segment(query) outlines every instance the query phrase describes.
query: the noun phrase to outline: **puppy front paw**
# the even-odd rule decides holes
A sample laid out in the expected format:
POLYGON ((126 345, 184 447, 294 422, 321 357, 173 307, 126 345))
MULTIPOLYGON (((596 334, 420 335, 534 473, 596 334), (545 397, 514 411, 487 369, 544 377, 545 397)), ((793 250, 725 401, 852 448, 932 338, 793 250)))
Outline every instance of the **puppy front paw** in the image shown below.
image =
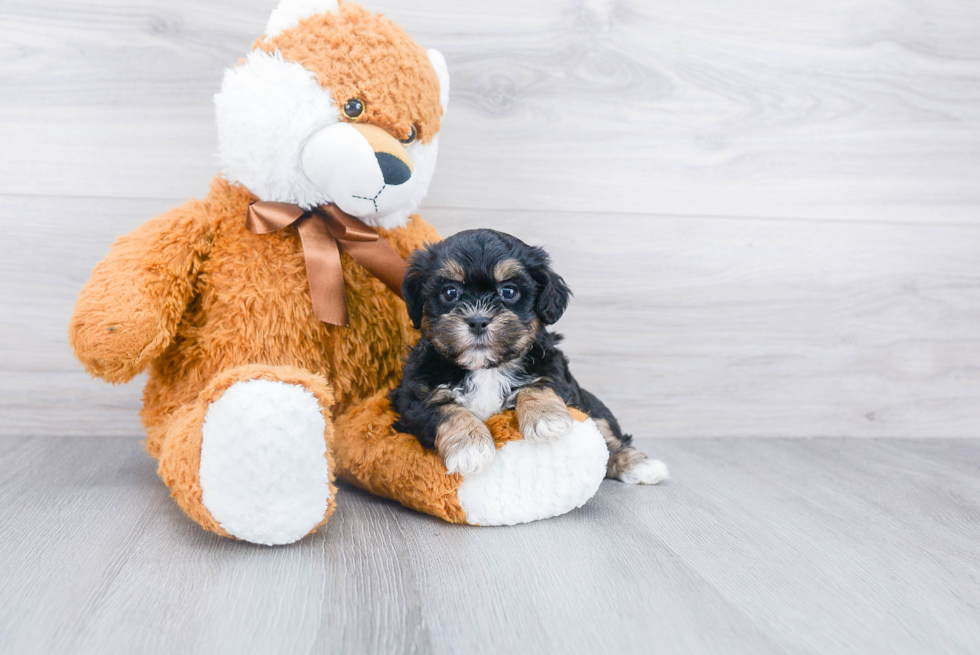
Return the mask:
POLYGON ((549 442, 562 437, 569 433, 573 425, 573 419, 565 404, 551 388, 538 388, 530 387, 521 391, 516 400, 516 411, 521 432, 525 439, 533 441, 549 442))
POLYGON ((573 423, 573 418, 565 406, 548 411, 540 412, 536 417, 532 416, 521 422, 521 430, 524 437, 529 440, 547 442, 563 437, 571 430, 573 423))
POLYGON ((461 443, 449 449, 442 457, 448 474, 458 473, 465 477, 476 475, 487 469, 494 461, 496 454, 496 447, 491 437, 488 442, 467 439, 468 443, 461 443))
POLYGON ((448 474, 458 473, 465 477, 475 475, 487 469, 493 462, 496 456, 496 445, 486 425, 468 411, 457 409, 452 417, 441 424, 437 432, 436 449, 443 461, 448 474))

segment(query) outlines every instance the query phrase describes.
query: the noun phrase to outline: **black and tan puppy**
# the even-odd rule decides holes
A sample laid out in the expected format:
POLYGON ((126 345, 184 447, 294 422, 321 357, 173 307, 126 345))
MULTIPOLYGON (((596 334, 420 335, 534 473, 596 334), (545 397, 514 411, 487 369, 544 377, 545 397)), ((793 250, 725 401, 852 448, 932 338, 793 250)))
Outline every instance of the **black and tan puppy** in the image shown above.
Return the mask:
POLYGON ((515 408, 523 438, 544 441, 563 438, 573 424, 566 404, 590 414, 606 440, 610 453, 606 476, 627 482, 654 484, 668 477, 665 465, 630 446, 631 436, 623 434, 613 414, 598 398, 580 387, 569 371, 567 357, 556 347, 562 337, 545 329, 562 317, 571 294, 563 279, 551 270, 548 253, 507 234, 485 229, 462 232, 412 255, 402 289, 411 319, 423 335, 408 357, 400 386, 390 393, 391 404, 399 416, 396 429, 416 436, 425 447, 438 451, 450 473, 477 474, 492 463, 497 450, 484 420, 508 408, 515 408))

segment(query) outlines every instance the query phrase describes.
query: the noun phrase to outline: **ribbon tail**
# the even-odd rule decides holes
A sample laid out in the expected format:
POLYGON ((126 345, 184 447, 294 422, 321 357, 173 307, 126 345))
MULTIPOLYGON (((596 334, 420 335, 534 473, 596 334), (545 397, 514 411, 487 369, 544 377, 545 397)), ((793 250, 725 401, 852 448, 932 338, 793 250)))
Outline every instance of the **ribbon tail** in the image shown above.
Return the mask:
POLYGON ((380 239, 374 242, 341 240, 340 242, 345 251, 349 253, 355 261, 384 283, 397 296, 402 299, 402 283, 405 275, 406 265, 405 261, 386 240, 380 239))
POLYGON ((346 304, 345 286, 338 244, 321 218, 314 216, 299 221, 296 225, 302 241, 308 280, 314 311, 316 318, 324 322, 340 326, 347 326, 349 322, 346 304))

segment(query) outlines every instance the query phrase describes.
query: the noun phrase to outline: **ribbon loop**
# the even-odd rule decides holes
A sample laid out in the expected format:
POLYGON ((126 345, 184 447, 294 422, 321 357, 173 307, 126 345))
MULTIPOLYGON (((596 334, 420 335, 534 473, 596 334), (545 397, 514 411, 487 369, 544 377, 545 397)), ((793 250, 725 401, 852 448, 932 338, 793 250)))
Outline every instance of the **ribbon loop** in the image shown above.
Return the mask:
POLYGON ((299 233, 303 248, 308 280, 315 316, 320 320, 331 324, 345 326, 349 324, 340 249, 344 250, 359 264, 380 280, 400 298, 405 269, 405 261, 378 232, 358 219, 345 213, 333 204, 320 206, 308 211, 289 203, 256 201, 247 208, 246 229, 257 235, 269 234, 294 225, 299 233))
POLYGON ((371 242, 380 240, 378 232, 363 223, 359 220, 345 213, 335 205, 325 205, 317 208, 315 212, 323 216, 331 235, 338 240, 371 242))
POLYGON ((255 202, 248 207, 246 218, 246 226, 248 230, 256 234, 269 234, 280 230, 292 224, 308 213, 295 204, 272 202, 255 202))

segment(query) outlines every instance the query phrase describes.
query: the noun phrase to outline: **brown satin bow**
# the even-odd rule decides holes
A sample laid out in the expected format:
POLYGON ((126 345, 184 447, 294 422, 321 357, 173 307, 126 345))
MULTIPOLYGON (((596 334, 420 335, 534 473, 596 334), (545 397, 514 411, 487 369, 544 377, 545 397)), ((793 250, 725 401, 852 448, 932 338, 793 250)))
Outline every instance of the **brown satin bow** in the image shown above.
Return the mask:
POLYGON ((358 263, 379 279, 400 298, 405 269, 405 260, 374 229, 332 204, 305 210, 294 204, 275 202, 256 201, 249 206, 246 218, 246 229, 255 234, 270 234, 294 224, 301 239, 315 316, 323 322, 344 326, 348 325, 348 315, 345 297, 345 288, 339 248, 343 248, 358 263))

